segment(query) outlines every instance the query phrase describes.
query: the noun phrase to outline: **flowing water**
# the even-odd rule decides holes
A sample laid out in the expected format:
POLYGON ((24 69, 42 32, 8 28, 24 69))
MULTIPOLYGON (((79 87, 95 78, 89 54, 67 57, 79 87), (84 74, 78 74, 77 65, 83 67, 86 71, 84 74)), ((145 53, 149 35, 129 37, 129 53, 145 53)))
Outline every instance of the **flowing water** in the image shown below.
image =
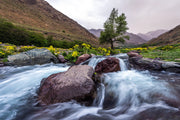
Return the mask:
MULTIPOLYGON (((178 74, 163 72, 152 72, 146 71, 128 70, 128 64, 127 59, 119 59, 121 65, 121 71, 104 74, 102 78, 102 81, 97 89, 98 92, 92 106, 85 106, 73 101, 45 106, 38 106, 37 95, 37 91, 39 87, 41 80, 46 77, 54 73, 62 72, 67 70, 69 66, 62 64, 51 64, 30 66, 20 67, 4 67, 0 68, 0 120, 180 120, 180 113, 179 109, 180 101, 180 75, 178 74)), ((88 64, 94 68, 97 63, 105 59, 105 57, 95 57, 90 60, 88 64)), ((121 58, 125 55, 113 56, 113 57, 121 58)))

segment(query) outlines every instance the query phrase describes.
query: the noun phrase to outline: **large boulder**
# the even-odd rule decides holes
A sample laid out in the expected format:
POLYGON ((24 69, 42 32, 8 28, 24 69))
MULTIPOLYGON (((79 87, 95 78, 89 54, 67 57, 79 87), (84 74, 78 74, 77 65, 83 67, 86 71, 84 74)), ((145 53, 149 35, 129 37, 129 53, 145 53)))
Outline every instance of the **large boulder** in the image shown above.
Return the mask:
POLYGON ((28 65, 43 64, 52 62, 57 63, 58 61, 56 57, 48 50, 44 48, 42 49, 35 49, 25 52, 19 54, 13 55, 8 56, 8 62, 5 64, 10 65, 16 65, 20 66, 24 65, 28 65))
POLYGON ((163 61, 162 64, 162 68, 167 71, 172 72, 180 73, 180 63, 176 62, 167 62, 163 61))
POLYGON ((129 59, 129 61, 131 65, 132 66, 134 66, 132 67, 136 69, 149 70, 159 70, 157 71, 162 70, 162 63, 157 60, 150 59, 146 58, 133 57, 129 59))
POLYGON ((119 60, 117 58, 113 57, 110 57, 98 63, 96 67, 95 68, 95 72, 97 73, 101 73, 99 74, 103 73, 114 72, 120 71, 120 67, 119 60))
POLYGON ((94 97, 95 86, 94 81, 90 78, 92 78, 94 72, 93 68, 87 65, 79 65, 77 66, 73 66, 66 71, 66 72, 54 74, 45 79, 42 80, 41 83, 39 90, 39 99, 41 104, 45 104, 46 105, 60 102, 64 102, 69 101, 73 99, 78 101, 79 102, 84 102, 88 104, 89 104, 93 101, 94 97))
POLYGON ((76 62, 75 63, 76 65, 86 61, 87 60, 92 57, 90 54, 84 54, 80 56, 79 56, 76 62))
POLYGON ((180 63, 176 62, 168 62, 155 59, 143 58, 142 58, 138 56, 133 56, 135 57, 130 57, 129 60, 130 66, 136 69, 145 70, 151 70, 162 71, 162 70, 170 72, 180 73, 180 63))

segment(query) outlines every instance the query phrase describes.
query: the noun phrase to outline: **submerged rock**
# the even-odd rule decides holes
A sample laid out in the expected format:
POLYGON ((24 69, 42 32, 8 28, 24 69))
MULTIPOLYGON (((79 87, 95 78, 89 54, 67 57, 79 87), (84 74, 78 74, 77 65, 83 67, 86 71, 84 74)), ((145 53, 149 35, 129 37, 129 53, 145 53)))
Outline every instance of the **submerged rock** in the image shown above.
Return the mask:
POLYGON ((153 108, 149 108, 142 111, 134 116, 133 117, 132 119, 135 120, 180 120, 180 115, 179 111, 173 109, 169 109, 161 107, 151 107, 153 108))
POLYGON ((84 54, 80 56, 79 56, 76 62, 75 63, 76 65, 86 61, 87 60, 92 57, 92 56, 88 54, 84 54))
POLYGON ((48 50, 44 48, 42 49, 35 49, 25 52, 19 54, 13 55, 8 56, 8 62, 5 64, 10 65, 20 65, 18 66, 28 65, 43 64, 52 62, 57 63, 58 61, 56 57, 48 50))
POLYGON ((95 84, 93 80, 91 79, 93 75, 94 71, 92 67, 85 65, 80 65, 76 66, 73 66, 66 71, 66 72, 54 74, 45 79, 42 80, 41 83, 39 90, 39 99, 41 104, 45 104, 46 105, 60 102, 64 102, 69 101, 73 99, 78 101, 79 102, 84 102, 88 104, 89 104, 93 101, 94 97, 94 93, 95 89, 94 88, 95 84))
POLYGON ((95 68, 95 72, 99 73, 103 73, 114 72, 120 71, 120 67, 119 60, 117 58, 113 57, 110 57, 98 63, 96 67, 95 68))

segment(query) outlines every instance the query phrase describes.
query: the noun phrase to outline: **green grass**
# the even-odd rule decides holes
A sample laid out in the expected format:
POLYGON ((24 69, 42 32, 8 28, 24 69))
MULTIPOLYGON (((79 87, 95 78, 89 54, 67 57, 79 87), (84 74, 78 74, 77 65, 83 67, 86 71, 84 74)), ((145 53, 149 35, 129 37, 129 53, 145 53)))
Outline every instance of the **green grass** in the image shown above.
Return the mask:
POLYGON ((148 52, 142 52, 141 55, 146 58, 154 58, 152 59, 156 58, 160 58, 161 60, 170 61, 180 62, 180 48, 175 49, 166 51, 160 50, 152 50, 154 51, 148 50, 148 52))
POLYGON ((180 45, 179 43, 177 44, 170 45, 160 46, 151 46, 145 45, 133 48, 129 48, 115 49, 118 50, 122 53, 126 53, 132 51, 136 51, 140 52, 141 55, 145 58, 153 58, 151 59, 160 58, 162 60, 167 61, 171 61, 180 62, 180 45))

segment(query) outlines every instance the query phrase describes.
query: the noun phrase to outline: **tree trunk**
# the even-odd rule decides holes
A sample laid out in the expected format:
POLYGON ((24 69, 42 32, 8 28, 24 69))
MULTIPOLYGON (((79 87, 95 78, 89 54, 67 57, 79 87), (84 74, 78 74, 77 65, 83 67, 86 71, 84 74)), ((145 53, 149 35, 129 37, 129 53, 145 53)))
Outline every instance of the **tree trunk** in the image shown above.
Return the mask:
POLYGON ((113 41, 111 39, 111 49, 114 49, 113 41))

